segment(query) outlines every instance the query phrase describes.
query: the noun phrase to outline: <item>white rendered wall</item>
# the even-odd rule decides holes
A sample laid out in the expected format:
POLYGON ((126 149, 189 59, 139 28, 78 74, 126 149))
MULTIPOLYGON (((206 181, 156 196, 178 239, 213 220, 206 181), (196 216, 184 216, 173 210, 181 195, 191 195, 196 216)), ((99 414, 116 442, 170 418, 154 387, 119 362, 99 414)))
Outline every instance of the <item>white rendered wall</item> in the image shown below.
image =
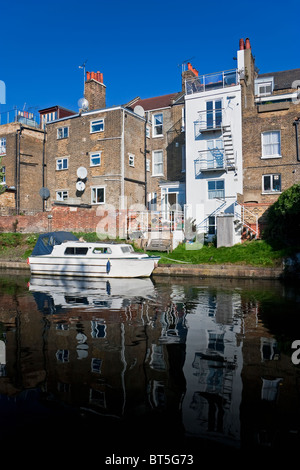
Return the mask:
POLYGON ((225 212, 231 211, 228 207, 236 200, 237 193, 242 193, 242 136, 241 113, 241 92, 240 85, 236 85, 230 87, 186 95, 185 100, 186 122, 185 120, 186 142, 186 194, 187 216, 195 219, 197 224, 201 223, 205 218, 221 205, 222 201, 215 199, 208 199, 208 180, 214 180, 223 179, 225 182, 225 197, 226 201, 225 212), (232 133, 234 150, 236 161, 236 171, 222 171, 218 170, 201 172, 196 178, 195 171, 195 166, 194 162, 199 156, 198 150, 207 150, 207 140, 213 138, 221 138, 221 132, 210 132, 202 133, 199 139, 195 138, 194 122, 198 120, 199 115, 198 113, 206 109, 206 101, 218 100, 222 98, 223 118, 223 124, 230 124, 232 133))

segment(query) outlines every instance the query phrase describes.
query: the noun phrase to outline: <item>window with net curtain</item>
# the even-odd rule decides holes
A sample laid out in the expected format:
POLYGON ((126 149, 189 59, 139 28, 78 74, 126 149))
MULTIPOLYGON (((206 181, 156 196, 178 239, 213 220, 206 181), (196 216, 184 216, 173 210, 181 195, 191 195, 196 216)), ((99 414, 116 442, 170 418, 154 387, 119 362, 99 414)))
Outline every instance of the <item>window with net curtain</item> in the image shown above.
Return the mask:
POLYGON ((281 156, 281 146, 280 131, 270 131, 266 132, 262 132, 262 158, 282 157, 281 156))

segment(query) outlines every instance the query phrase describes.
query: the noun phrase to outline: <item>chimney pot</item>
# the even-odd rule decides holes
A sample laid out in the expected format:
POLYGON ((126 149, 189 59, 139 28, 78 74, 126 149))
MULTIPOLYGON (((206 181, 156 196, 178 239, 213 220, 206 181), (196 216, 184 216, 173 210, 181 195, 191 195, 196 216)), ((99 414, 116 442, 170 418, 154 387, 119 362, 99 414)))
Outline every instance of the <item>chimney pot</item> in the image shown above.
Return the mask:
POLYGON ((245 44, 246 49, 251 49, 250 41, 248 37, 247 39, 246 37, 245 44))
POLYGON ((239 48, 240 50, 244 50, 245 48, 245 44, 243 39, 240 39, 239 44, 239 48))

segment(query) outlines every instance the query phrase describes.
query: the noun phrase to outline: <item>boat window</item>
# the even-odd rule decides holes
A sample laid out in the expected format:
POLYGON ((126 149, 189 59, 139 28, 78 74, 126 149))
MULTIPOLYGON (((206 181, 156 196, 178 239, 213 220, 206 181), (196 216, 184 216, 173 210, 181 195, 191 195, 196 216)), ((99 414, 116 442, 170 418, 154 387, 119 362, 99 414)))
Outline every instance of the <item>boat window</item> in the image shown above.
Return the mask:
POLYGON ((122 246, 121 249, 123 253, 130 253, 134 251, 131 245, 127 245, 129 246, 122 246))
POLYGON ((93 253, 98 254, 110 254, 112 252, 110 248, 108 247, 97 247, 93 249, 93 253))
POLYGON ((88 248, 86 247, 67 247, 64 254, 67 255, 86 255, 88 251, 88 248))

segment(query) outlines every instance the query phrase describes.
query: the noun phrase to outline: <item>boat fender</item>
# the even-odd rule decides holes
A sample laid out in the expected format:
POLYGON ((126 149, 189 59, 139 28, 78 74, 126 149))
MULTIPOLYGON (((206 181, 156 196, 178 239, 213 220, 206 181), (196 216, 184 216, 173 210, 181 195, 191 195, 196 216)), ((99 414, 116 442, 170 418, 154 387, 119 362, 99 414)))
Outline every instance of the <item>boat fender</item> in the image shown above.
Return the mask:
POLYGON ((30 263, 29 258, 27 258, 27 265, 31 264, 30 263))
POLYGON ((109 274, 111 265, 109 260, 108 259, 106 266, 106 273, 109 274))

